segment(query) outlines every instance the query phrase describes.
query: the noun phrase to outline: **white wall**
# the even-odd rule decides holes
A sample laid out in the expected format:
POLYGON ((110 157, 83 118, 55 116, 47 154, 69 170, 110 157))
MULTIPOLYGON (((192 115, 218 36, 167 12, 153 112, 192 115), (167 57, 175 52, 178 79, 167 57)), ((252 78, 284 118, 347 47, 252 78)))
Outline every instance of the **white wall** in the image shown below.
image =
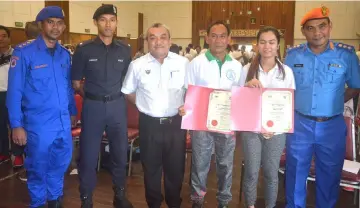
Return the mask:
POLYGON ((44 6, 45 5, 44 1, 1 1, 0 4, 0 25, 3 25, 9 27, 15 27, 15 22, 22 22, 24 27, 26 22, 31 21, 35 21, 35 19, 38 13, 44 6))
POLYGON ((294 44, 296 45, 302 43, 306 41, 301 32, 300 22, 304 14, 309 11, 313 8, 322 6, 323 5, 329 8, 330 12, 330 18, 333 23, 333 28, 331 34, 331 39, 338 42, 342 42, 346 44, 353 45, 358 50, 360 42, 360 38, 355 34, 360 31, 360 23, 358 15, 360 14, 360 1, 297 1, 295 5, 295 11, 294 44))
POLYGON ((190 1, 167 2, 163 1, 157 2, 143 2, 144 24, 144 34, 150 25, 151 26, 154 23, 159 22, 167 25, 170 29, 171 34, 172 42, 181 46, 185 49, 188 44, 191 43, 192 31, 192 2, 190 1))
POLYGON ((77 33, 85 33, 85 29, 90 29, 90 34, 97 34, 97 29, 93 22, 93 15, 97 8, 103 3, 108 3, 113 4, 117 7, 118 11, 118 25, 117 32, 118 36, 126 37, 128 33, 131 34, 131 37, 137 37, 138 31, 138 12, 140 12, 142 8, 142 3, 137 1, 129 2, 125 2, 121 1, 117 2, 91 1, 69 1, 70 25, 70 32, 77 33))

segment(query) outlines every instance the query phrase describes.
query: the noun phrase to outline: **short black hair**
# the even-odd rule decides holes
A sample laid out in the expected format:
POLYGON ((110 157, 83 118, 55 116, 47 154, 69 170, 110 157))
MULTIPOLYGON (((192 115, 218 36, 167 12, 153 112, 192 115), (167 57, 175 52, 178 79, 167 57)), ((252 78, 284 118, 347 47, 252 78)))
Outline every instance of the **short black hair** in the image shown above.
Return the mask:
POLYGON ((216 25, 223 25, 226 29, 229 36, 231 31, 229 25, 222 21, 216 21, 214 22, 208 26, 207 31, 207 35, 209 35, 211 28, 216 25))
POLYGON ((10 36, 10 30, 6 27, 2 25, 0 25, 0 30, 4 30, 7 34, 9 38, 10 36))
POLYGON ((174 44, 172 44, 169 50, 169 51, 174 53, 179 54, 180 50, 178 45, 174 44))

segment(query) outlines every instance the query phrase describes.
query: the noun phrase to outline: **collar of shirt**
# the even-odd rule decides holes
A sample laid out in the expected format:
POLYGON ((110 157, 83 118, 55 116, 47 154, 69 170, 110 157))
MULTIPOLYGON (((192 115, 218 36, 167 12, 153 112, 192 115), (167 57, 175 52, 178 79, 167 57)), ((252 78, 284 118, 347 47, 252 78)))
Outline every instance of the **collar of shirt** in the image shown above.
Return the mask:
MULTIPOLYGON (((35 41, 36 41, 38 49, 43 50, 48 50, 48 48, 42 36, 40 34, 35 41)), ((61 47, 58 41, 56 41, 55 47, 55 51, 59 53, 61 53, 61 47)))
POLYGON ((12 54, 13 50, 13 49, 10 45, 9 48, 5 53, 1 54, 0 55, 2 57, 7 56, 12 54))
MULTIPOLYGON (((209 62, 214 61, 216 61, 220 69, 221 69, 221 68, 223 64, 223 62, 211 54, 210 50, 207 50, 205 53, 205 55, 209 62)), ((227 61, 232 61, 232 59, 230 55, 228 54, 226 54, 225 57, 224 62, 227 61)))
MULTIPOLYGON (((102 40, 101 40, 99 36, 97 36, 94 41, 94 43, 101 45, 99 44, 101 44, 105 46, 106 46, 102 40)), ((112 47, 116 45, 118 45, 118 43, 117 43, 115 38, 113 38, 112 41, 113 42, 109 45, 112 47)))
MULTIPOLYGON (((150 52, 149 52, 145 55, 147 55, 148 62, 150 62, 157 61, 155 57, 152 56, 150 52)), ((164 60, 171 58, 169 59, 174 58, 174 53, 173 53, 169 51, 167 57, 163 60, 166 61, 164 60)))
MULTIPOLYGON (((335 50, 335 47, 333 42, 329 40, 329 41, 325 50, 321 53, 320 54, 327 52, 329 50, 333 50, 331 51, 335 50)), ((309 43, 305 44, 304 43, 305 50, 306 50, 311 53, 314 54, 310 48, 309 45, 309 43)))
POLYGON ((277 71, 278 70, 278 66, 277 62, 273 68, 272 68, 267 72, 264 71, 261 65, 260 63, 259 65, 259 72, 268 73, 273 73, 277 71))

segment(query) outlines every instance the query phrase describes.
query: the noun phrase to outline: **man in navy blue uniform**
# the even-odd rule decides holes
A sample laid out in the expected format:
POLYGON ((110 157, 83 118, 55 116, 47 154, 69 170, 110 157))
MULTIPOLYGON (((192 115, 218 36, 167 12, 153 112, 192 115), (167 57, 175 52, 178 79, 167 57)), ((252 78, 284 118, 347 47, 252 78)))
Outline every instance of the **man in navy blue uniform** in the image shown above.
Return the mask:
POLYGON ((80 43, 75 52, 73 57, 72 74, 73 86, 76 91, 84 97, 82 115, 82 130, 80 138, 79 170, 80 186, 80 193, 82 204, 82 208, 93 208, 92 195, 93 191, 96 185, 96 169, 102 136, 105 130, 110 145, 111 171, 114 185, 113 189, 115 194, 113 204, 117 208, 131 208, 132 206, 125 196, 127 153, 128 146, 127 129, 127 111, 125 98, 121 91, 122 83, 131 60, 131 54, 130 47, 115 39, 114 35, 117 25, 117 8, 112 5, 106 4, 99 7, 95 12, 93 16, 94 23, 98 29, 98 35, 95 39, 80 43), (80 82, 85 77, 84 90, 80 82))
POLYGON ((295 133, 288 136, 286 147, 286 194, 287 208, 306 208, 306 181, 308 176, 312 158, 315 157, 316 173, 316 208, 334 208, 338 198, 340 177, 344 161, 346 142, 346 125, 343 117, 344 103, 357 95, 360 87, 360 76, 358 59, 352 46, 334 42, 329 40, 332 24, 329 18, 329 9, 325 7, 312 9, 301 21, 301 30, 308 42, 288 50, 285 64, 292 68, 296 80, 295 103, 295 133), (344 88, 347 83, 348 89, 344 88))
POLYGON ((50 6, 42 9, 37 16, 36 20, 41 25, 42 33, 38 38, 32 41, 28 41, 16 47, 11 58, 8 83, 7 104, 9 112, 9 118, 12 131, 12 138, 15 143, 19 145, 26 145, 26 157, 25 164, 28 179, 27 184, 31 199, 30 207, 45 207, 48 200, 48 207, 54 208, 62 207, 62 202, 64 173, 67 169, 71 159, 72 149, 71 127, 77 113, 70 78, 70 66, 71 62, 69 52, 58 43, 57 39, 63 32, 66 26, 64 20, 64 14, 60 7, 50 6))

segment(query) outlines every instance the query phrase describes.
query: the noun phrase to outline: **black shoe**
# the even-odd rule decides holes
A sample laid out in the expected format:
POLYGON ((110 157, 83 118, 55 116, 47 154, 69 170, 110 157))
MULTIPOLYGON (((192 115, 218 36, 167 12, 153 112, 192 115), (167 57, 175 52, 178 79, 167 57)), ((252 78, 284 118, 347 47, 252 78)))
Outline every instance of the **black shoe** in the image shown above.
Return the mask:
POLYGON ((114 187, 113 189, 115 194, 114 197, 113 204, 114 208, 133 208, 133 206, 130 201, 126 198, 125 193, 125 189, 123 188, 118 188, 114 187))
POLYGON ((195 201, 192 205, 192 208, 203 208, 203 203, 195 203, 195 201))
POLYGON ((88 196, 83 196, 82 198, 81 196, 81 208, 93 208, 93 203, 91 195, 90 197, 88 196))
POLYGON ((62 202, 62 198, 60 197, 56 200, 48 201, 48 208, 63 208, 62 202))

